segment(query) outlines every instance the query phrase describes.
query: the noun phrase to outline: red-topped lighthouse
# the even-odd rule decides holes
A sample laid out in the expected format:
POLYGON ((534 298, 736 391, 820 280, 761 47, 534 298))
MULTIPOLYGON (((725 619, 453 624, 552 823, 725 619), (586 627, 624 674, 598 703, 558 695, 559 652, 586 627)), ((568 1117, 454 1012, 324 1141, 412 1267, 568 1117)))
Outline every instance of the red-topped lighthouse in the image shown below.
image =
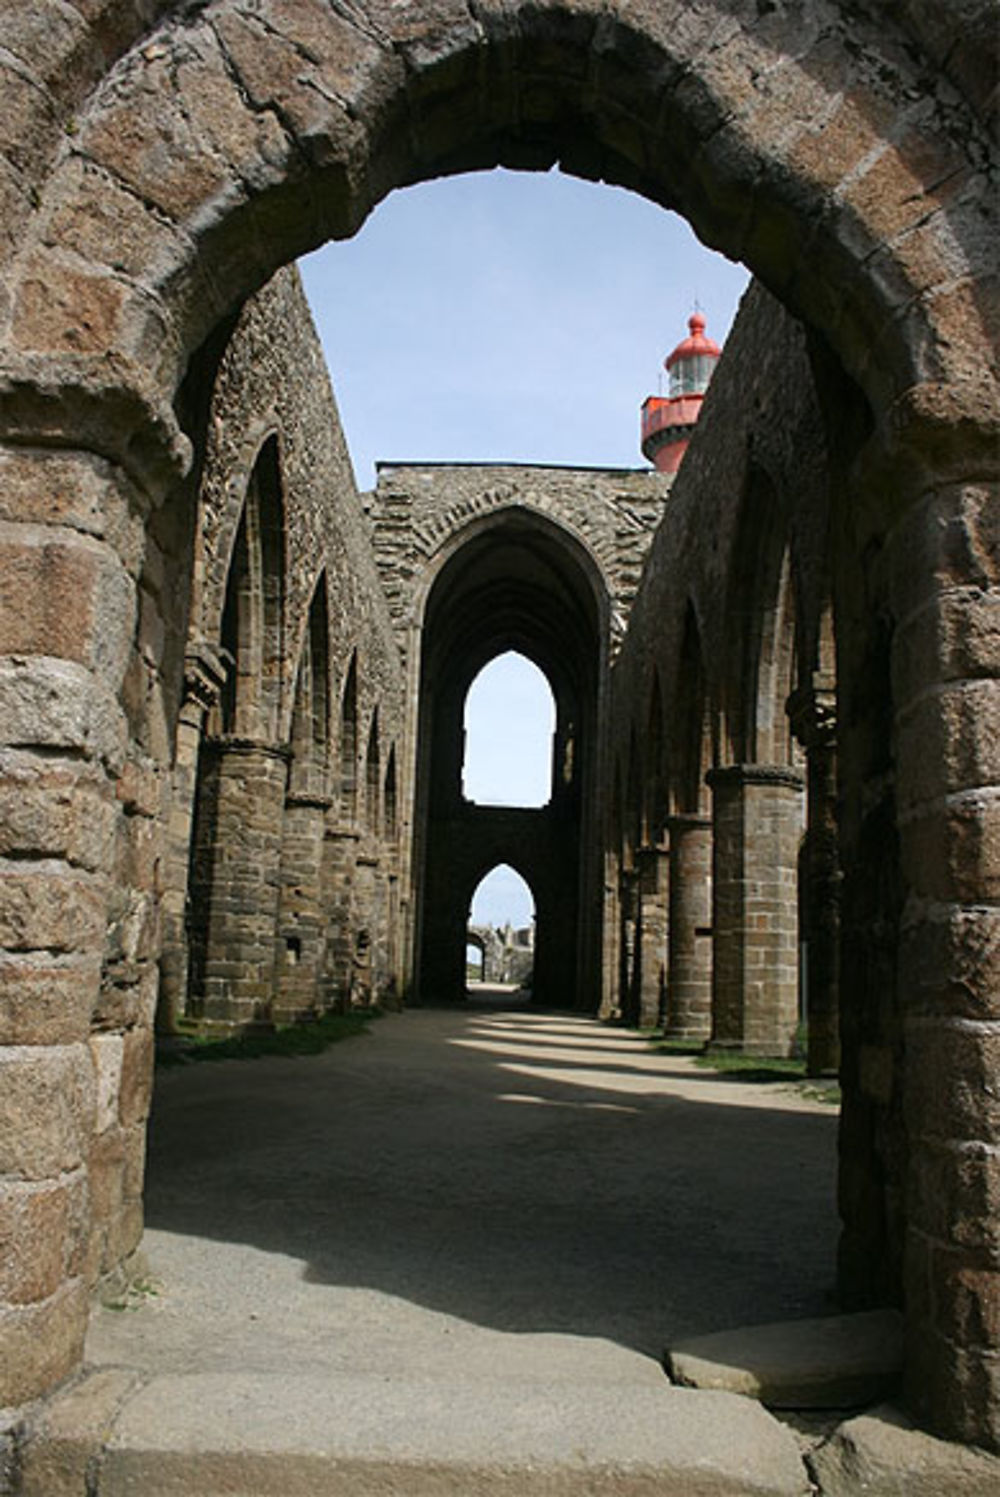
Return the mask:
POLYGON ((706 320, 699 311, 689 318, 689 336, 681 342, 665 360, 665 367, 670 376, 669 396, 649 396, 642 405, 642 453, 659 472, 676 474, 699 416, 703 399, 721 352, 719 345, 705 335, 706 320))

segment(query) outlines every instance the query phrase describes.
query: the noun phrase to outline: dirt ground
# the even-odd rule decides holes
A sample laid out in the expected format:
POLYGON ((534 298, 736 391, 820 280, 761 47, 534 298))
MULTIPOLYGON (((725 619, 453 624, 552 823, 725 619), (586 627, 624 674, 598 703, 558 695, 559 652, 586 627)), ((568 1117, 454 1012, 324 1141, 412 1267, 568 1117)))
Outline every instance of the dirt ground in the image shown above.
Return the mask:
POLYGON ((194 1064, 158 1072, 148 1158, 146 1253, 152 1276, 123 1310, 103 1309, 93 1317, 86 1359, 157 1373, 198 1370, 392 1372, 648 1384, 662 1380, 662 1349, 677 1338, 734 1325, 830 1312, 835 1250, 835 1110, 781 1087, 740 1083, 697 1068, 689 1058, 654 1054, 639 1037, 584 1018, 507 1007, 482 995, 465 1010, 413 1010, 375 1022, 370 1032, 315 1057, 194 1064))

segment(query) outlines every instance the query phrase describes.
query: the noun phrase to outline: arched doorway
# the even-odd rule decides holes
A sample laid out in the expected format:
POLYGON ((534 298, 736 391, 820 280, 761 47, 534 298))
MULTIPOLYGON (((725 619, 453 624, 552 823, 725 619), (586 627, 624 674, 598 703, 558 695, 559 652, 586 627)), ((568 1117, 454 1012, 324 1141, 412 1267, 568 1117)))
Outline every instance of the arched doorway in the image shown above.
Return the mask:
POLYGON ((607 658, 607 606, 599 571, 575 538, 543 516, 514 505, 462 535, 437 574, 425 605, 422 641, 416 813, 418 885, 418 992, 421 1002, 457 1001, 464 995, 464 934, 472 891, 484 873, 500 862, 516 867, 533 889, 539 907, 534 996, 549 1007, 596 1007, 599 977, 595 922, 581 920, 581 911, 599 903, 599 827, 592 811, 601 751, 597 731, 597 697, 607 658), (479 805, 463 796, 464 714, 470 687, 485 665, 513 649, 532 660, 547 679, 554 701, 549 793, 541 806, 479 805))

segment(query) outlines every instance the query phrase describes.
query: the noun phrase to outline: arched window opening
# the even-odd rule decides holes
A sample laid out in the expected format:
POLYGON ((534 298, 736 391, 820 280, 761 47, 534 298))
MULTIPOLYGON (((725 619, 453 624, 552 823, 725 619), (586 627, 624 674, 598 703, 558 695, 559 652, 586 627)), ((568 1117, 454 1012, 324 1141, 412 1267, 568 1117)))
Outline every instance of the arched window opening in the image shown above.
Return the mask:
POLYGON ((381 782, 378 714, 377 707, 372 718, 368 739, 366 755, 365 790, 365 824, 371 832, 378 833, 380 825, 380 804, 381 782))
POLYGON ((325 585, 322 579, 313 597, 298 667, 294 697, 291 741, 297 765, 318 768, 325 768, 329 735, 329 680, 328 637, 325 585))
POLYGON ((340 769, 341 812, 344 820, 351 821, 356 817, 357 803, 357 763, 358 741, 357 698, 357 657, 355 652, 351 660, 341 702, 340 769))
POLYGON ((252 678, 253 635, 252 614, 252 592, 247 535, 247 516, 245 505, 240 519, 229 568, 222 618, 220 642, 226 657, 227 670, 219 701, 217 720, 209 723, 211 732, 231 733, 235 731, 238 705, 245 700, 252 678))
POLYGON ((686 612, 679 667, 674 753, 673 757, 677 767, 675 785, 677 809, 686 813, 706 812, 710 807, 704 777, 711 762, 711 739, 707 687, 699 628, 693 605, 689 600, 686 612))
POLYGON ((389 751, 384 783, 383 800, 384 831, 387 838, 394 842, 398 835, 398 796, 395 745, 389 751))
POLYGON ((285 563, 284 514, 277 440, 271 437, 262 448, 252 475, 247 511, 258 532, 254 554, 259 557, 261 606, 260 667, 261 683, 261 730, 269 735, 276 732, 280 709, 284 663, 283 650, 283 602, 285 563))
POLYGON ((481 983, 485 980, 485 947, 483 941, 476 939, 468 939, 466 946, 466 980, 468 984, 481 983))
POLYGON ((535 907, 533 895, 527 882, 508 864, 499 864, 481 880, 473 895, 466 938, 466 974, 469 981, 469 948, 478 946, 483 952, 481 983, 525 991, 531 986, 534 966, 535 942, 535 907))
POLYGON ((464 719, 465 749, 463 768, 463 793, 466 799, 481 804, 540 808, 550 802, 552 787, 552 743, 555 724, 555 706, 552 690, 543 672, 524 656, 510 650, 496 657, 477 674, 467 694, 464 719))

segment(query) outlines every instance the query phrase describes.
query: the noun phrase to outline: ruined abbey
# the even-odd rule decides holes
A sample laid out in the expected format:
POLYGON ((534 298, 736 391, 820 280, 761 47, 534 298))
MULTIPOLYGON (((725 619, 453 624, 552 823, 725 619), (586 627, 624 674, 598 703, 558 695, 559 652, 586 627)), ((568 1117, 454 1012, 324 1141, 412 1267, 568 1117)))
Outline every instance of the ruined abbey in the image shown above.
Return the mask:
POLYGON ((521 872, 535 897, 534 998, 541 1005, 665 1025, 667 1034, 764 1055, 788 1055, 805 1008, 811 1070, 841 1073, 838 1291, 844 1307, 900 1306, 905 1320, 904 1405, 917 1422, 948 1438, 1000 1451, 1000 520, 997 370, 996 12, 990 0, 660 0, 438 0, 39 0, 6 2, 0 48, 0 797, 0 1409, 42 1400, 78 1369, 92 1293, 139 1249, 154 1034, 295 1022, 337 1007, 462 1001, 471 891, 500 862, 521 872), (625 186, 687 217, 701 238, 754 272, 682 466, 622 472, 512 466, 382 466, 374 492, 359 496, 294 258, 332 238, 348 238, 393 187, 495 165, 564 171, 625 186), (539 809, 477 807, 461 795, 462 706, 478 670, 509 648, 540 665, 556 700, 551 796, 539 809))

